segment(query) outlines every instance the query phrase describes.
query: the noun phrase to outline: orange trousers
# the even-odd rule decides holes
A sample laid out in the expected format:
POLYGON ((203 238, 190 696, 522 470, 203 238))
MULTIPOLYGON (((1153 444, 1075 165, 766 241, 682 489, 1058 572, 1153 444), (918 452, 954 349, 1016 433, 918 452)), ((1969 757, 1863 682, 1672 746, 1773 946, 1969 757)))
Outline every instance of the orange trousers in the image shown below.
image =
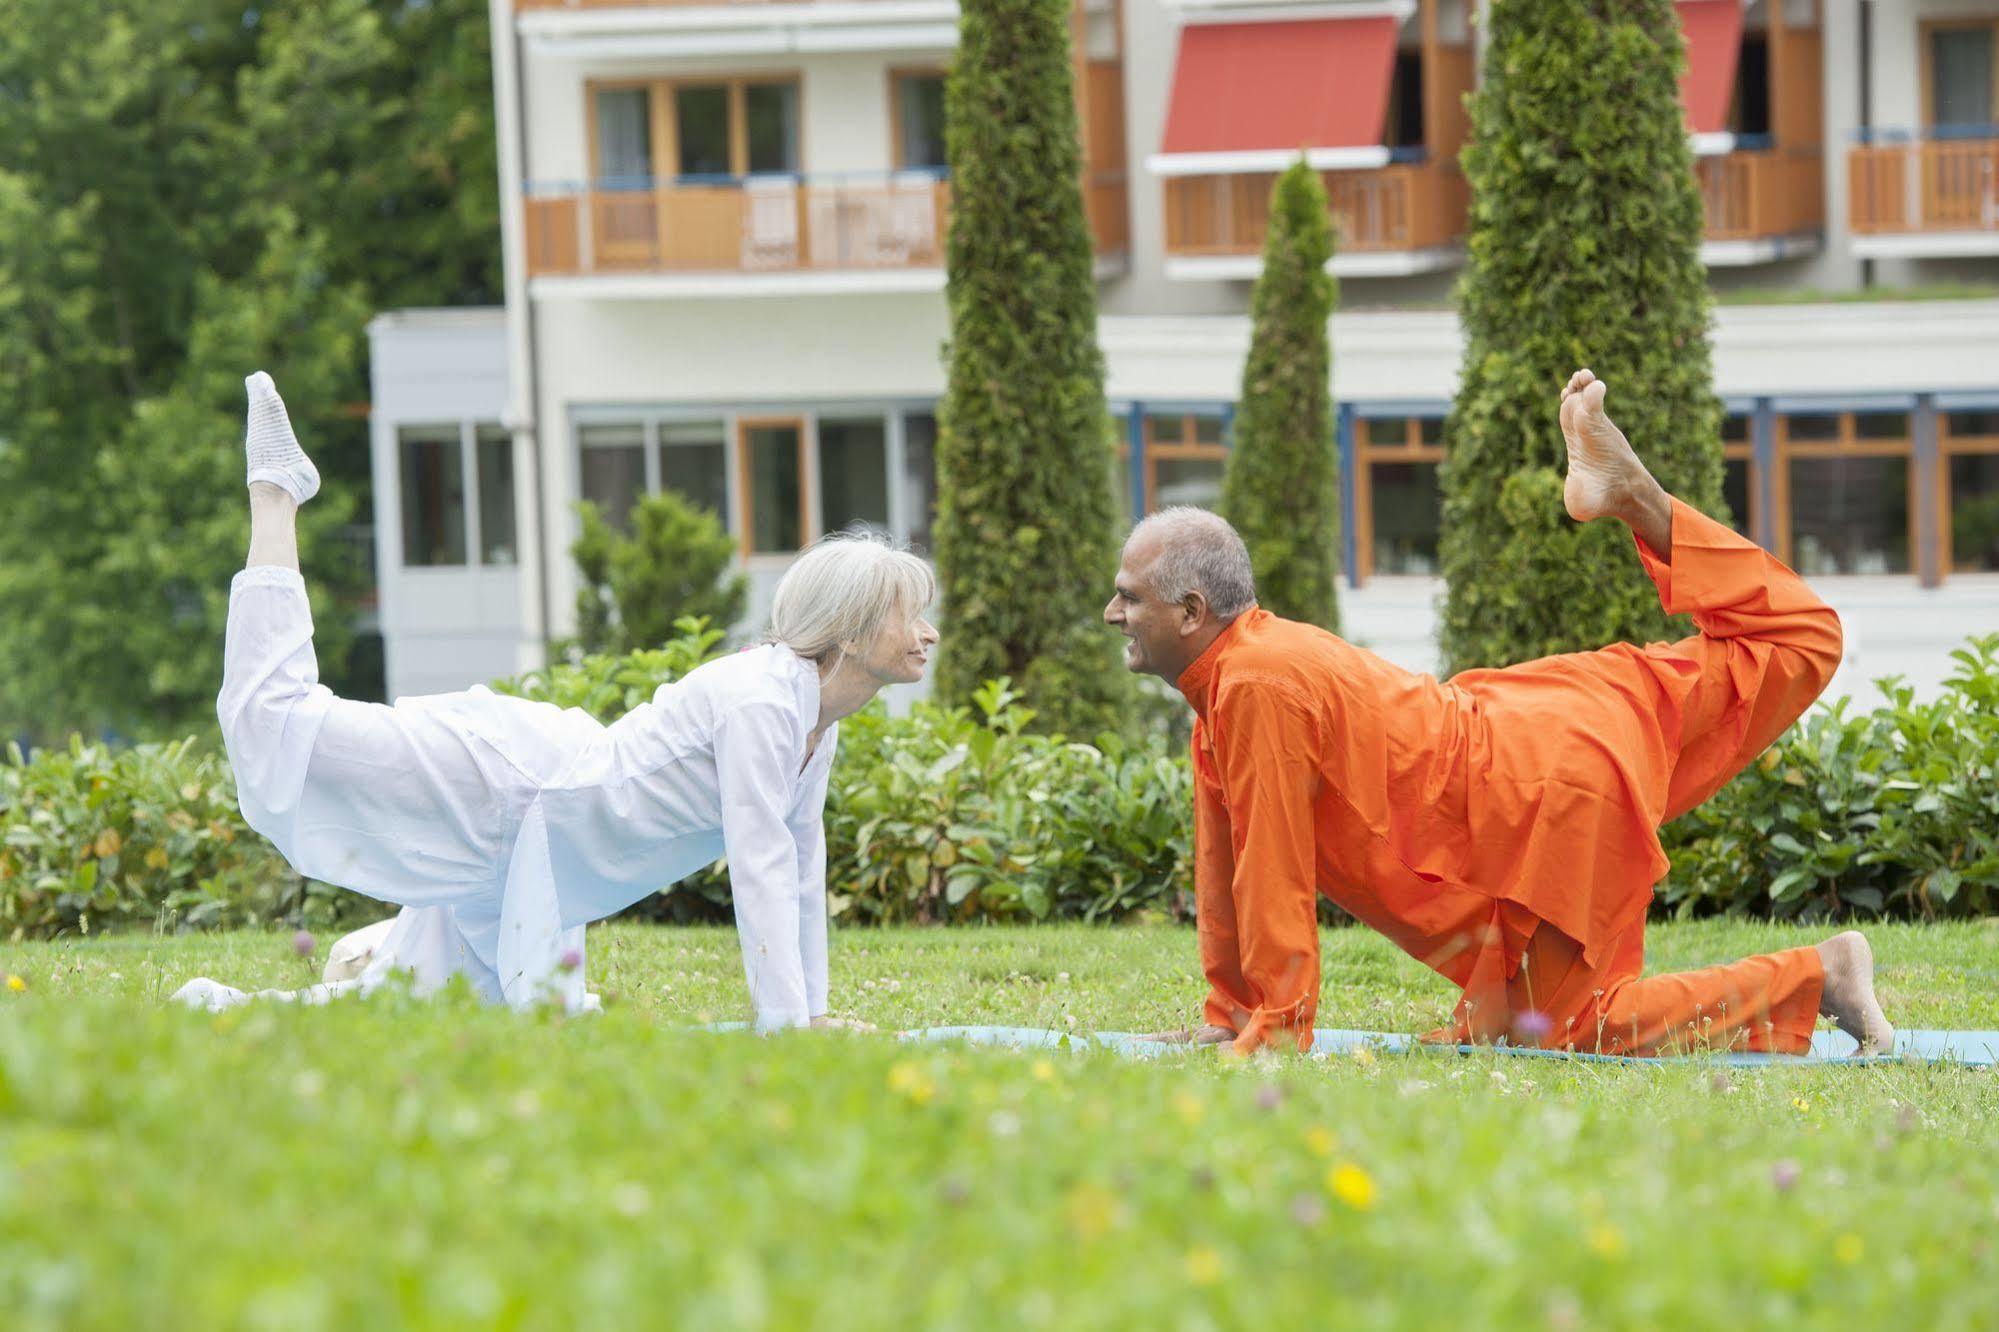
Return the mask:
POLYGON ((1508 1044, 1609 1054, 1641 1056, 1718 1049, 1800 1054, 1810 1051, 1824 980, 1823 962, 1815 946, 1799 947, 1689 972, 1642 977, 1644 925, 1642 921, 1615 940, 1602 964, 1588 967, 1579 944, 1546 923, 1533 923, 1513 976, 1504 975, 1502 945, 1481 949, 1450 1027, 1428 1035, 1431 1041, 1508 1044))

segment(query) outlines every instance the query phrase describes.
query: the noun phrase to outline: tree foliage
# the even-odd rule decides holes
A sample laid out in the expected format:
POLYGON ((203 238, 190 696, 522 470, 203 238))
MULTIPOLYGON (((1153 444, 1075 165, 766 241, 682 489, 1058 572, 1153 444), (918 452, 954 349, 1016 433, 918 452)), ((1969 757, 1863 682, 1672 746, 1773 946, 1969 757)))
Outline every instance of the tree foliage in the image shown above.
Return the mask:
POLYGON ((735 569, 735 545, 715 515, 668 490, 642 497, 632 510, 630 535, 620 533, 607 522, 594 502, 578 503, 581 533, 570 549, 578 567, 577 644, 586 653, 628 653, 657 647, 675 636, 677 622, 692 616, 726 629, 743 616, 748 580, 735 569))
POLYGON ((1116 565, 1109 419, 1097 342, 1093 251, 1080 188, 1081 161, 1066 0, 965 0, 959 47, 947 85, 947 151, 952 173, 953 211, 948 247, 948 385, 940 409, 936 559, 944 591, 946 627, 936 682, 941 699, 965 705, 988 678, 1011 677, 1043 726, 1085 735, 1117 722, 1129 690, 1112 635, 1097 619, 1116 565))
POLYGON ((0 733, 48 736, 69 729, 167 734, 210 715, 229 580, 247 539, 242 457, 243 375, 270 369, 328 484, 301 515, 302 547, 314 598, 323 673, 338 683, 366 575, 351 523, 367 472, 365 321, 379 308, 491 297, 498 290, 496 204, 484 5, 472 0, 288 0, 259 6, 213 0, 0 0, 0 303, 0 733))
POLYGON ((1684 56, 1671 0, 1494 0, 1483 82, 1471 102, 1472 136, 1462 157, 1474 198, 1459 303, 1466 339, 1461 384, 1447 428, 1441 561, 1448 586, 1442 622, 1442 651, 1452 669, 1503 664, 1622 639, 1644 641, 1674 634, 1620 524, 1602 521, 1579 527, 1566 518, 1562 502, 1564 451, 1557 418, 1558 391, 1574 369, 1587 365, 1610 385, 1609 409, 1666 489, 1703 511, 1722 514, 1721 405, 1713 390, 1709 341, 1710 299, 1699 254, 1703 220, 1676 78, 1684 56))
POLYGON ((1221 499, 1221 510, 1243 537, 1251 555, 1260 605, 1277 615, 1338 631, 1339 477, 1331 420, 1329 320, 1336 300, 1337 285, 1327 269, 1334 247, 1326 190, 1318 174, 1301 160, 1284 173, 1274 187, 1261 273, 1251 296, 1252 334, 1221 499))

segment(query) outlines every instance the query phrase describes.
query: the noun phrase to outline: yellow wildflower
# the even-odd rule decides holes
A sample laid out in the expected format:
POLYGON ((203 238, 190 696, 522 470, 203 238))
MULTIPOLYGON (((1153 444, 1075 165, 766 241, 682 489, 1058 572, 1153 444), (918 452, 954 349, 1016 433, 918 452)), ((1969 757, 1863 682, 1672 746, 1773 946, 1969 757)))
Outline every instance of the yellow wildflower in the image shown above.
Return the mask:
POLYGON ((1365 1211, 1375 1206, 1377 1187, 1371 1176, 1361 1167, 1349 1161, 1330 1169, 1327 1176, 1327 1189, 1339 1200, 1354 1210, 1365 1211))
POLYGON ((895 1064, 890 1071, 888 1082, 890 1089, 920 1106, 926 1104, 935 1097, 935 1084, 926 1072, 915 1063, 906 1061, 895 1064))
POLYGON ((1055 1077, 1056 1071, 1054 1066, 1048 1059, 1037 1059, 1031 1068, 1032 1076, 1038 1081, 1050 1081, 1055 1077))
POLYGON ((25 991, 26 983, 21 977, 9 974, 6 979, 6 985, 9 991, 17 993, 25 991))
POLYGON ((1339 1142, 1337 1135, 1323 1126, 1315 1126, 1307 1131, 1305 1138, 1308 1149, 1317 1157, 1329 1157, 1337 1149, 1339 1142))
POLYGON ((1174 1108, 1184 1123, 1191 1127, 1198 1124, 1204 1116, 1205 1110, 1203 1103, 1193 1095, 1185 1091, 1179 1091, 1174 1098, 1174 1108))
POLYGON ((1848 1232, 1839 1236, 1835 1243, 1834 1250, 1835 1257, 1841 1264, 1851 1265, 1860 1261, 1864 1255, 1865 1249, 1864 1242, 1858 1235, 1848 1232))
POLYGON ((1606 1261, 1618 1261, 1626 1252, 1626 1243, 1620 1229, 1607 1223, 1594 1226, 1587 1237, 1590 1249, 1606 1261))
POLYGON ((1223 1267, 1222 1257, 1216 1249, 1207 1245, 1197 1245, 1187 1253, 1186 1268, 1190 1281, 1196 1286, 1210 1286, 1220 1280, 1223 1267))
POLYGON ((1095 1240, 1112 1228, 1119 1220, 1119 1201, 1109 1190, 1096 1183, 1081 1183, 1072 1189, 1065 1200, 1069 1223, 1078 1237, 1086 1241, 1095 1240))
POLYGON ((1373 1051, 1365 1046, 1359 1046, 1352 1052, 1352 1058, 1355 1063, 1364 1068, 1371 1068, 1378 1062, 1373 1051))
POLYGON ((1811 1105, 1809 1101, 1802 1097, 1794 1097, 1792 1103, 1795 1110, 1801 1114, 1808 1114, 1811 1110, 1811 1105))

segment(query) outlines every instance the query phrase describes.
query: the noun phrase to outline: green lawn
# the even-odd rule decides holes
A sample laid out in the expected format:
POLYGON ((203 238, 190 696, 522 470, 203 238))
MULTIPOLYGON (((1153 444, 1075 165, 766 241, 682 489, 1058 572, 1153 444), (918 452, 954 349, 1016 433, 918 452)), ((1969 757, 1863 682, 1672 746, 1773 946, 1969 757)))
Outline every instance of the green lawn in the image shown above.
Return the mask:
MULTIPOLYGON (((194 973, 250 985, 299 985, 317 970, 275 934, 0 945, 0 965, 27 986, 0 992, 0 1317, 8 1327, 1235 1327, 1995 1326, 1999 1073, 1929 1065, 1721 1071, 1697 1062, 1645 1069, 1452 1055, 1222 1063, 1206 1053, 1151 1063, 901 1045, 881 1036, 697 1034, 685 1024, 742 1016, 740 964, 731 932, 617 926, 594 934, 590 974, 609 1011, 576 1021, 389 996, 304 1011, 270 1004, 209 1018, 159 1002, 194 973)), ((1186 1022, 1201 994, 1188 930, 1055 928, 835 933, 835 1010, 888 1027, 966 1022, 1139 1029, 1186 1022)), ((1999 1027, 1999 922, 1874 929, 1889 1017, 1911 1026, 1999 1027)), ((1328 933, 1324 1024, 1419 1031, 1447 1011, 1447 989, 1364 931, 1328 933)), ((1655 930, 1654 965, 1697 965, 1813 937, 1793 928, 1704 923, 1655 930)))

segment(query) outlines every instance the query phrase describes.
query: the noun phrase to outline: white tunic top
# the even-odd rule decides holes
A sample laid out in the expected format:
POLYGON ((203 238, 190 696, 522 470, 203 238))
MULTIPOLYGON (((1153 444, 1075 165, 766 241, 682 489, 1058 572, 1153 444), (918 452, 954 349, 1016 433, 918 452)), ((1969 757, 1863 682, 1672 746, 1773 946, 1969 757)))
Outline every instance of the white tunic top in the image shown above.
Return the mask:
POLYGON ((218 706, 246 820, 275 843, 299 873, 406 907, 374 951, 369 977, 412 968, 423 986, 460 974, 487 996, 519 1006, 551 997, 582 1005, 581 929, 726 856, 749 990, 759 1027, 801 1025, 827 1010, 824 802, 839 729, 829 726, 810 756, 806 750, 820 708, 818 667, 781 645, 760 646, 705 664, 607 727, 584 712, 475 689, 381 705, 340 700, 317 683, 304 585, 295 573, 259 567, 238 575, 233 588, 224 688, 218 706))

